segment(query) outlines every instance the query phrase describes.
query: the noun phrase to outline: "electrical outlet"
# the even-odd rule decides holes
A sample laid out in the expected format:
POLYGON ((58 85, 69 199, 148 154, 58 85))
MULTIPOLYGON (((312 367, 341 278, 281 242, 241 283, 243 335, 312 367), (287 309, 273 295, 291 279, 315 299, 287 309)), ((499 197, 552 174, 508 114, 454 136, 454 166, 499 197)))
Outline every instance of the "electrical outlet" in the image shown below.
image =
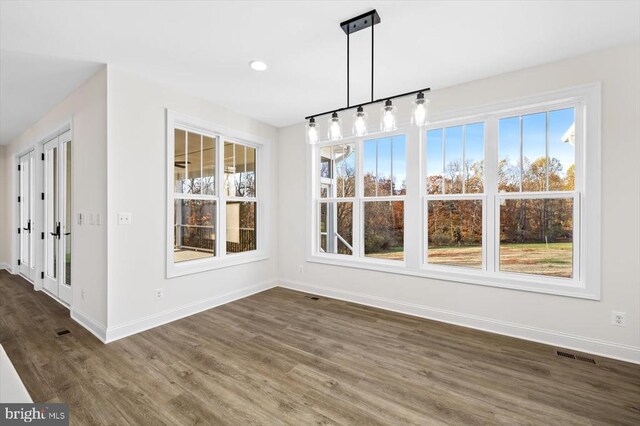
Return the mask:
POLYGON ((117 219, 118 225, 131 225, 132 221, 132 217, 131 213, 121 212, 122 213, 118 213, 118 215, 117 219))
POLYGON ((299 265, 299 273, 303 273, 304 272, 304 268, 303 265, 299 265))
POLYGON ((612 311, 611 320, 612 325, 613 325, 621 327, 626 327, 626 312, 612 311))
POLYGON ((81 292, 81 299, 84 300, 85 300, 85 294, 86 296, 85 289, 82 289, 81 292))
POLYGON ((163 298, 164 297, 163 290, 164 289, 159 288, 155 290, 155 296, 156 300, 159 300, 163 298))

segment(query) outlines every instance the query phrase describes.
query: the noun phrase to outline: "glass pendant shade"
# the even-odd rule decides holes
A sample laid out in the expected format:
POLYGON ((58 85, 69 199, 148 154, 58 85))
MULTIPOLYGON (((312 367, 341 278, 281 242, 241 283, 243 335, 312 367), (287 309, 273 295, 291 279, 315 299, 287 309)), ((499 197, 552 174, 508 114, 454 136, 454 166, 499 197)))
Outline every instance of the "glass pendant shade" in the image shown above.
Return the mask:
POLYGON ((385 132, 393 131, 397 129, 397 107, 393 106, 391 100, 387 100, 382 110, 381 130, 385 132))
POLYGON ((424 98, 424 93, 420 92, 417 97, 413 103, 412 108, 412 123, 419 127, 426 126, 428 123, 429 107, 430 101, 424 98))
POLYGON ((357 108, 357 112, 354 114, 353 121, 353 135, 358 136, 363 136, 367 134, 367 122, 366 124, 367 114, 363 110, 361 106, 357 108))
POLYGON ((334 112, 329 120, 328 138, 333 141, 342 139, 342 126, 341 121, 336 112, 334 112))
POLYGON ((314 118, 311 118, 308 123, 307 126, 307 142, 310 144, 315 144, 318 142, 318 138, 317 123, 316 123, 314 118))

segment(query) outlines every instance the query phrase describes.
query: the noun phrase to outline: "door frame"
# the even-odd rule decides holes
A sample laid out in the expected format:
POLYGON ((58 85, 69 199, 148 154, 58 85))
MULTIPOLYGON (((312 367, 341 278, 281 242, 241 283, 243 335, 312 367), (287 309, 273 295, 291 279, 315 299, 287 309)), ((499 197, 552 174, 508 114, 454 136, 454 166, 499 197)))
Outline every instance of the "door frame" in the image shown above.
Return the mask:
MULTIPOLYGON (((57 188, 58 202, 64 199, 67 190, 63 186, 66 176, 62 176, 66 166, 63 162, 65 156, 64 143, 71 142, 71 200, 70 211, 66 213, 65 206, 58 204, 56 222, 60 222, 60 232, 63 233, 62 214, 68 214, 72 228, 75 226, 74 221, 75 214, 74 205, 74 172, 73 161, 74 155, 73 130, 72 121, 61 127, 41 142, 42 155, 41 168, 41 178, 42 192, 46 193, 45 183, 46 173, 46 166, 45 145, 56 138, 57 158, 56 163, 57 181, 57 188), (61 137, 68 133, 68 137, 61 141, 61 137)), ((61 252, 64 245, 63 239, 59 237, 56 251, 58 259, 56 271, 57 290, 56 294, 47 291, 44 285, 47 280, 45 257, 46 253, 47 231, 45 220, 45 212, 47 200, 45 195, 42 205, 40 220, 42 229, 45 233, 45 237, 42 241, 41 261, 42 259, 41 278, 42 286, 46 293, 60 303, 69 308, 73 307, 73 288, 63 283, 66 275, 63 271, 65 263, 65 255, 61 252)), ((70 244, 72 257, 75 249, 75 232, 72 232, 70 244)), ((72 261, 71 269, 74 263, 72 261)))
MULTIPOLYGON (((33 142, 13 156, 13 173, 16 173, 20 157, 33 150, 35 157, 35 207, 34 211, 36 231, 35 241, 36 275, 33 282, 34 290, 39 291, 43 290, 43 282, 42 273, 44 269, 43 261, 44 257, 44 241, 37 235, 44 231, 44 203, 40 196, 44 191, 44 161, 41 161, 44 145, 53 138, 61 135, 70 130, 72 143, 71 148, 71 191, 72 195, 71 204, 71 220, 72 226, 77 226, 73 219, 75 218, 75 183, 75 173, 73 162, 75 156, 74 129, 72 116, 59 121, 59 125, 48 127, 56 129, 47 133, 41 133, 33 142)), ((12 246, 11 273, 15 275, 19 273, 17 262, 19 255, 19 240, 17 230, 19 223, 19 207, 17 201, 17 197, 19 193, 19 180, 15 178, 12 188, 13 205, 12 214, 12 246)), ((68 305, 50 293, 43 292, 67 308, 73 308, 73 296, 68 305)), ((75 232, 71 233, 71 246, 72 256, 75 251, 76 243, 75 232)), ((75 265, 72 261, 72 271, 75 265)), ((17 177, 17 173, 11 176, 17 177)))
POLYGON ((18 156, 17 179, 17 196, 22 198, 17 202, 18 216, 18 256, 20 263, 18 266, 18 273, 32 283, 35 283, 37 273, 37 269, 39 265, 36 247, 37 224, 36 213, 36 181, 36 159, 35 148, 31 148, 21 155, 18 156), (26 272, 23 272, 25 260, 21 254, 22 250, 22 240, 24 239, 25 231, 22 221, 22 208, 28 202, 30 228, 29 231, 29 245, 30 257, 26 272), (19 169, 22 165, 22 157, 27 157, 28 170, 26 171, 28 179, 28 199, 24 197, 21 190, 24 171, 19 169))

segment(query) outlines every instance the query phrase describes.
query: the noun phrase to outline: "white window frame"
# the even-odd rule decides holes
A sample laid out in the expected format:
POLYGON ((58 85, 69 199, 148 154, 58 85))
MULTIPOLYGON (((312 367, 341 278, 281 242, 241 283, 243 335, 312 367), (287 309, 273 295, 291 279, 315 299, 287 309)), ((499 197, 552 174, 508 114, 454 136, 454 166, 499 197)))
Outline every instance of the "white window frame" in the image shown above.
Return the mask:
MULTIPOLYGON (((405 153, 409 144, 406 129, 402 128, 392 132, 384 133, 378 133, 361 137, 346 138, 339 141, 327 141, 318 144, 314 154, 318 163, 314 168, 314 173, 317 173, 313 186, 315 217, 313 238, 314 244, 314 254, 321 258, 338 261, 353 260, 367 264, 385 266, 396 268, 406 266, 406 253, 405 260, 392 260, 365 256, 364 206, 365 202, 374 202, 378 201, 387 202, 402 201, 406 212, 406 195, 364 196, 363 158, 364 152, 364 143, 369 140, 374 140, 405 135, 405 153), (355 197, 321 197, 321 183, 319 165, 321 148, 354 144, 356 152, 355 197), (325 253, 320 251, 320 203, 339 203, 341 202, 351 202, 353 214, 352 244, 353 250, 351 255, 332 253, 325 253)), ((404 233, 406 237, 407 232, 405 223, 404 233)), ((335 169, 332 174, 335 176, 335 169)))
MULTIPOLYGON (((332 265, 350 267, 464 283, 596 300, 600 300, 601 292, 601 83, 593 83, 479 107, 433 114, 428 129, 413 130, 407 125, 388 135, 403 133, 407 135, 407 196, 405 202, 405 262, 396 262, 392 265, 380 261, 349 256, 324 254, 317 251, 316 239, 318 234, 317 201, 321 201, 316 177, 319 172, 319 147, 335 144, 327 142, 308 147, 308 168, 311 172, 308 184, 308 229, 312 231, 307 246, 307 261, 332 265), (485 154, 484 177, 484 194, 444 194, 439 199, 483 198, 483 269, 478 269, 453 266, 428 264, 426 260, 427 236, 426 200, 426 131, 433 129, 484 121, 484 146, 485 154), (574 191, 505 193, 493 196, 488 188, 497 188, 498 136, 498 123, 501 118, 563 108, 568 106, 576 106, 576 170, 574 191), (499 208, 494 216, 496 198, 538 198, 554 195, 574 198, 574 278, 570 279, 497 271, 499 239, 495 237, 499 224, 499 208), (413 205, 420 216, 419 226, 406 214, 413 205), (408 245, 407 235, 418 232, 421 236, 416 244, 408 245), (416 163, 409 160, 415 155, 419 155, 419 170, 414 170, 416 163), (418 200, 413 191, 419 189, 418 200)), ((346 138, 339 143, 388 136, 384 134, 361 138, 346 138)), ((358 176, 361 172, 361 163, 357 162, 358 176)), ((354 240, 357 234, 354 219, 354 240)), ((354 217, 357 211, 354 203, 354 217)))
POLYGON ((233 266, 268 259, 266 236, 267 232, 266 228, 265 211, 268 207, 264 201, 263 190, 266 185, 266 173, 263 173, 263 161, 265 161, 265 144, 252 135, 166 109, 166 145, 167 149, 166 180, 167 207, 166 214, 166 277, 171 278, 189 274, 233 266), (215 195, 203 195, 197 194, 185 196, 174 194, 174 160, 175 136, 174 132, 175 128, 213 137, 216 150, 215 165, 215 195), (174 263, 174 200, 183 198, 212 200, 216 202, 216 256, 174 263), (256 149, 256 197, 238 197, 234 195, 224 195, 224 142, 236 143, 256 149), (226 253, 226 202, 243 201, 256 203, 256 230, 257 245, 255 250, 238 253, 226 253))

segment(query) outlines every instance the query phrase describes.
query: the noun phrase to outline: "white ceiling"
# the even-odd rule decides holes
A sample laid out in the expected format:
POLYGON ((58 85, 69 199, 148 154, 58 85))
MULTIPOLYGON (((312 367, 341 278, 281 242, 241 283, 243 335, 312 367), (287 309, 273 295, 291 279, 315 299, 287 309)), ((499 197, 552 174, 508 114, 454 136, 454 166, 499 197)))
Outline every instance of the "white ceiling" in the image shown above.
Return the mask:
MULTIPOLYGON (((376 7, 383 22, 376 26, 376 98, 429 86, 435 89, 553 61, 640 40, 640 1, 604 1, 492 2, 488 1, 324 2, 293 1, 173 2, 0 2, 0 47, 2 51, 2 143, 8 142, 47 111, 41 107, 61 101, 60 95, 80 85, 99 63, 114 64, 278 127, 301 121, 304 116, 345 105, 346 80, 346 37, 337 24, 342 21, 376 7), (262 58, 270 68, 264 72, 251 71, 247 62, 262 58), (58 58, 58 68, 42 66, 53 57, 69 59, 66 69, 58 58), (38 72, 31 72, 36 55, 46 55, 38 72)), ((351 44, 352 103, 369 99, 370 31, 353 34, 351 44)))
POLYGON ((104 65, 88 62, 71 60, 19 52, 12 52, 0 50, 0 145, 8 144, 59 103, 75 89, 99 70, 104 65))

